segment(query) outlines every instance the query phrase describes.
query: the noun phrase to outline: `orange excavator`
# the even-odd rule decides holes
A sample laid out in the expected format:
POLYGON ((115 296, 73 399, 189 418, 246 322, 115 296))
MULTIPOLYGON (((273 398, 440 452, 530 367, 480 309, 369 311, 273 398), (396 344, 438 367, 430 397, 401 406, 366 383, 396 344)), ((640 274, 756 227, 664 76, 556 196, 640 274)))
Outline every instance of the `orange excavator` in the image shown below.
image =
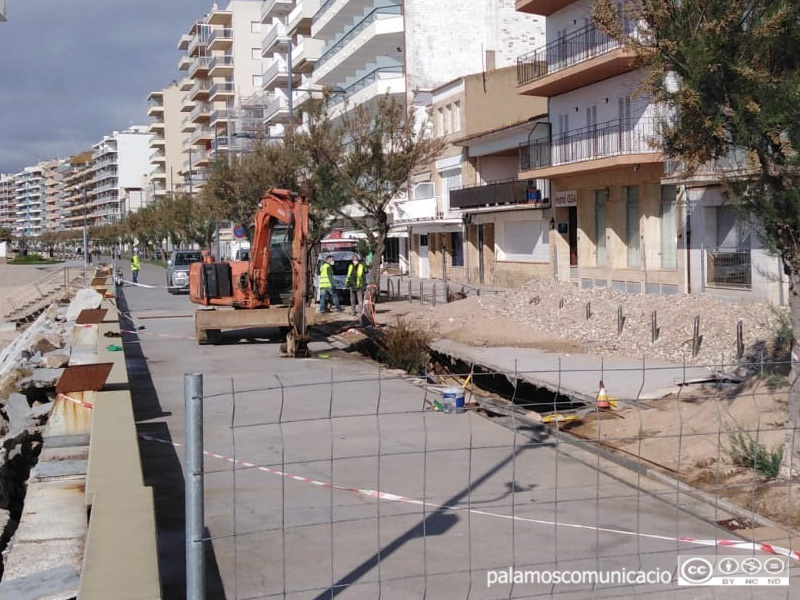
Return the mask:
POLYGON ((192 264, 190 268, 190 300, 204 306, 195 311, 196 338, 199 344, 220 342, 222 330, 262 327, 277 327, 287 332, 283 351, 290 356, 308 356, 308 319, 314 312, 305 313, 309 269, 307 256, 308 236, 308 203, 301 195, 288 190, 273 188, 266 191, 260 200, 254 221, 254 234, 248 261, 217 262, 206 255, 203 262, 192 264), (278 227, 284 228, 291 241, 291 251, 287 252, 275 235, 278 227))

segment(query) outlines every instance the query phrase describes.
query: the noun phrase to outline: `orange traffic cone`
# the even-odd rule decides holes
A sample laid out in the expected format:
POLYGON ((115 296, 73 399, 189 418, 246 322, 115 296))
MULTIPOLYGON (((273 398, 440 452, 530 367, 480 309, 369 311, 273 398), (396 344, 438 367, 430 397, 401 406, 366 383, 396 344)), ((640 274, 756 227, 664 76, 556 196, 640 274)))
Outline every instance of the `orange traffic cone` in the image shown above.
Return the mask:
POLYGON ((610 402, 602 380, 601 380, 599 384, 599 389, 596 400, 596 407, 599 409, 610 409, 610 402))

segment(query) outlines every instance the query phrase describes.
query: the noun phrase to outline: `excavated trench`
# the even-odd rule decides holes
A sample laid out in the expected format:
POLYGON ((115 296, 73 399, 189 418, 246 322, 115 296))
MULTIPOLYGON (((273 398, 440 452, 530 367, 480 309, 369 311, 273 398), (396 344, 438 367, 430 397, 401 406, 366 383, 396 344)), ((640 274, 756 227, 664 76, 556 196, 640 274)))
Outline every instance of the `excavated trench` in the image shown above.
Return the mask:
POLYGON ((556 391, 544 386, 538 386, 524 379, 514 376, 510 373, 500 373, 488 367, 469 363, 456 357, 429 349, 430 359, 430 373, 441 378, 453 378, 464 382, 468 376, 475 386, 489 395, 493 395, 509 402, 515 407, 540 413, 550 413, 577 410, 587 407, 586 402, 564 393, 556 391))

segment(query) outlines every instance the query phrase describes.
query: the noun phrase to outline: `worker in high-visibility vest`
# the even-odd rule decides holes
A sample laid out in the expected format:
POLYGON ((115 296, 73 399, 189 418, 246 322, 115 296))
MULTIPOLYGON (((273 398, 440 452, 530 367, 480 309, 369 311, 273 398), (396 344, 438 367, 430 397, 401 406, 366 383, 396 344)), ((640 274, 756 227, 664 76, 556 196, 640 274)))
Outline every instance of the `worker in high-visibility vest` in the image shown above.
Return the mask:
POLYGON ((320 269, 319 281, 320 297, 318 312, 320 314, 327 312, 327 299, 329 294, 337 312, 342 312, 339 299, 338 294, 333 288, 333 270, 334 258, 332 255, 328 255, 323 262, 320 269))
POLYGON ((133 283, 138 283, 138 275, 140 268, 140 260, 138 255, 138 251, 135 251, 131 259, 131 267, 132 279, 133 283))
POLYGON ((352 257, 352 262, 348 267, 346 282, 346 287, 350 288, 351 309, 353 315, 362 315, 364 310, 364 291, 366 287, 366 276, 365 278, 366 269, 360 261, 360 257, 357 254, 352 257))

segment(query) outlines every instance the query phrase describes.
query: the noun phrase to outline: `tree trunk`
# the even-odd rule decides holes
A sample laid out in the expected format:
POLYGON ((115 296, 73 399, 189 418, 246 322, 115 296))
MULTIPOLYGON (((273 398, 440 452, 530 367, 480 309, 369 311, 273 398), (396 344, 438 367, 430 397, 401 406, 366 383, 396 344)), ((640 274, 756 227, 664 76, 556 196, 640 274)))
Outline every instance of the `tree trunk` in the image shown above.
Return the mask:
POLYGON ((370 283, 376 286, 376 298, 379 294, 380 290, 380 269, 382 257, 384 250, 387 233, 383 231, 378 231, 375 240, 372 263, 369 274, 370 283))
POLYGON ((789 278, 789 301, 791 324, 794 338, 791 345, 791 367, 789 375, 788 401, 784 450, 779 476, 785 479, 800 476, 800 433, 797 428, 800 424, 800 365, 797 361, 796 357, 800 356, 800 300, 800 273, 792 269, 789 278))

